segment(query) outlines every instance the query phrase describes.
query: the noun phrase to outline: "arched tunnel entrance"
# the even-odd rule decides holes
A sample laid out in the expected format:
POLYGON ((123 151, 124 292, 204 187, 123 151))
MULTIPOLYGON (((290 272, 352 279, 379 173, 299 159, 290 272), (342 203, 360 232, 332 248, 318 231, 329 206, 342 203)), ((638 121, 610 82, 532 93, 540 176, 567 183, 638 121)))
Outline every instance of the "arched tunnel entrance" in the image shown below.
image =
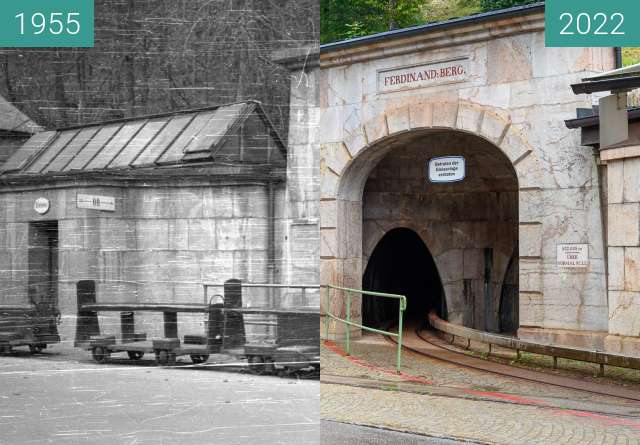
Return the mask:
MULTIPOLYGON (((386 233, 375 248, 367 265, 363 278, 363 289, 372 291, 401 294, 407 296, 406 320, 424 321, 431 310, 436 310, 441 317, 446 317, 446 307, 441 280, 434 259, 419 235, 409 228, 397 228, 386 233)), ((383 327, 398 320, 398 302, 393 299, 366 297, 363 300, 362 314, 364 326, 383 327)))
MULTIPOLYGON (((364 289, 403 294, 409 299, 405 319, 425 321, 430 309, 435 309, 450 322, 485 331, 514 333, 518 330, 519 294, 519 252, 518 181, 513 165, 502 151, 486 139, 465 132, 446 130, 411 131, 382 142, 384 155, 372 162, 366 178, 360 173, 364 183, 362 194, 362 264, 364 271, 362 284, 364 289), (428 166, 431 159, 452 156, 465 159, 465 175, 458 182, 438 182, 430 179, 428 166)), ((397 302, 363 297, 362 315, 364 324, 378 326, 397 318, 397 302)))

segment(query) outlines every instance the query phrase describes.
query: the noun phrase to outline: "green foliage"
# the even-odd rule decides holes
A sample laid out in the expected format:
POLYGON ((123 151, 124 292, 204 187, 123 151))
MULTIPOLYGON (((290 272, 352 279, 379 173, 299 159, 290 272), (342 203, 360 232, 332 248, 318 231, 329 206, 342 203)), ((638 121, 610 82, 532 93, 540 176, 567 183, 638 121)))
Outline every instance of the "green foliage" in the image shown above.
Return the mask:
POLYGON ((480 12, 506 8, 539 2, 541 0, 321 0, 321 43, 325 43, 363 36, 398 28, 402 28, 417 24, 440 21, 456 17, 464 17, 480 12))
POLYGON ((623 66, 628 66, 640 63, 640 48, 622 48, 623 62, 623 66))
POLYGON ((423 15, 425 19, 424 22, 432 22, 445 20, 456 17, 463 17, 480 12, 481 12, 480 0, 426 0, 422 8, 423 15))
POLYGON ((393 29, 406 27, 420 23, 424 21, 422 10, 425 0, 321 0, 321 42, 324 43, 387 31, 393 29))
POLYGON ((487 11, 507 8, 515 6, 530 4, 539 2, 541 0, 481 0, 481 6, 483 11, 487 11))

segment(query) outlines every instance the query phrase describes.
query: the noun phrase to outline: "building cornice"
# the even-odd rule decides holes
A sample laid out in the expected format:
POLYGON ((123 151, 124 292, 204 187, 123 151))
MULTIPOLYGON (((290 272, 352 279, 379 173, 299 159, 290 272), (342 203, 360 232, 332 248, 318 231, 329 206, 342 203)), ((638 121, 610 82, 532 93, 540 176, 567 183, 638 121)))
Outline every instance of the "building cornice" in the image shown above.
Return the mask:
POLYGON ((544 4, 536 4, 526 7, 512 8, 502 11, 409 28, 321 46, 320 55, 320 64, 322 69, 342 65, 346 65, 422 51, 462 45, 520 34, 540 32, 545 30, 544 4))

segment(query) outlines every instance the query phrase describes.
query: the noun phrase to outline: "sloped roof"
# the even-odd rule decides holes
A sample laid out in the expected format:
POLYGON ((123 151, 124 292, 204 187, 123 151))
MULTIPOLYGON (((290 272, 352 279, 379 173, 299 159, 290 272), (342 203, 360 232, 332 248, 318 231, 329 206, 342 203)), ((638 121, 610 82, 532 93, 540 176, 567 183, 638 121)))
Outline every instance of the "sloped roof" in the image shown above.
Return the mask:
POLYGON ((114 121, 39 133, 35 135, 13 154, 0 169, 0 175, 53 175, 63 173, 148 168, 185 164, 197 161, 256 164, 272 164, 283 165, 286 161, 286 153, 284 145, 258 102, 248 101, 207 108, 114 121))
POLYGON ((32 120, 4 98, 5 97, 0 96, 0 130, 14 132, 33 134, 44 130, 32 120))

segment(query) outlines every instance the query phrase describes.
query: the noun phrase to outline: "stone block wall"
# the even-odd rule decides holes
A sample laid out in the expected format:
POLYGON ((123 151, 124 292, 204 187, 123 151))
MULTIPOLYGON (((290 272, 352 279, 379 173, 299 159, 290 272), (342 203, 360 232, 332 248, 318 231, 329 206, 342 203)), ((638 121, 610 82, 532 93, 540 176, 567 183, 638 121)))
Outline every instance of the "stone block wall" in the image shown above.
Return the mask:
POLYGON ((609 335, 605 339, 605 348, 610 351, 640 355, 640 156, 607 161, 607 225, 608 259, 609 335))
MULTIPOLYGON (((108 187, 66 188, 1 194, 0 235, 0 278, 2 282, 0 301, 7 303, 27 303, 29 221, 57 220, 59 241, 58 303, 64 319, 61 329, 63 340, 72 340, 75 331, 76 297, 76 283, 81 280, 95 280, 98 302, 152 302, 199 303, 204 301, 203 282, 222 283, 231 278, 256 283, 269 282, 268 253, 268 235, 269 229, 267 187, 260 185, 236 185, 224 187, 206 186, 123 188, 108 187), (116 197, 116 212, 77 209, 76 193, 116 197), (32 207, 38 197, 47 197, 52 206, 47 214, 39 216, 32 207)), ((155 325, 153 317, 144 315, 138 321, 153 330, 147 334, 161 335, 161 324, 155 325)), ((181 316, 188 333, 201 331, 189 328, 188 324, 202 325, 202 316, 181 316)), ((116 329, 119 321, 108 315, 104 315, 106 326, 116 329)), ((264 291, 261 295, 255 294, 249 304, 262 304, 267 297, 264 291)), ((276 235, 276 251, 282 251, 286 240, 276 235)), ((281 186, 275 190, 281 202, 285 189, 281 186)), ((274 281, 278 282, 283 271, 275 270, 274 281)), ((275 225, 283 226, 281 214, 275 225)))
MULTIPOLYGON (((318 123, 319 119, 318 98, 318 81, 319 71, 318 66, 304 66, 293 68, 291 74, 290 117, 289 129, 286 194, 285 200, 276 206, 277 212, 282 212, 285 224, 279 229, 287 240, 285 251, 276 258, 281 262, 282 276, 282 283, 297 284, 319 284, 319 176, 318 123)), ((309 306, 319 307, 319 292, 310 293, 307 301, 309 306)), ((312 53, 301 60, 307 60, 313 65, 317 58, 317 53, 312 53)))
POLYGON ((508 161, 497 149, 481 139, 466 135, 440 134, 427 134, 388 155, 372 171, 365 186, 363 202, 363 269, 377 244, 385 233, 394 228, 405 227, 412 229, 420 236, 434 258, 444 289, 449 321, 478 329, 495 331, 499 329, 499 311, 502 286, 509 262, 517 251, 518 231, 518 214, 517 181, 508 161), (429 184, 427 171, 429 158, 448 155, 461 155, 465 157, 467 175, 464 181, 450 184, 429 184), (489 300, 485 294, 485 267, 491 268, 489 300), (492 264, 485 264, 485 249, 491 249, 492 264))
MULTIPOLYGON (((592 74, 613 69, 613 52, 608 48, 547 48, 544 44, 544 14, 536 12, 486 23, 495 33, 473 24, 454 26, 445 34, 429 31, 406 38, 400 35, 369 42, 365 39, 347 47, 331 48, 321 55, 320 98, 321 206, 321 282, 359 287, 365 265, 362 250, 362 191, 367 178, 380 160, 402 148, 404 139, 423 131, 443 131, 472 133, 492 143, 510 160, 518 179, 520 336, 535 340, 534 330, 575 330, 606 334, 608 324, 605 255, 597 166, 591 150, 580 145, 579 135, 567 129, 564 121, 575 117, 576 108, 591 107, 591 98, 574 94, 569 86, 592 74), (464 80, 381 91, 378 86, 380 73, 442 62, 466 60, 467 72, 464 80), (557 267, 557 244, 589 244, 589 264, 587 268, 567 269, 557 267)), ((333 313, 343 313, 343 302, 336 297, 333 313)), ((352 318, 358 320, 360 308, 353 308, 352 318)))

